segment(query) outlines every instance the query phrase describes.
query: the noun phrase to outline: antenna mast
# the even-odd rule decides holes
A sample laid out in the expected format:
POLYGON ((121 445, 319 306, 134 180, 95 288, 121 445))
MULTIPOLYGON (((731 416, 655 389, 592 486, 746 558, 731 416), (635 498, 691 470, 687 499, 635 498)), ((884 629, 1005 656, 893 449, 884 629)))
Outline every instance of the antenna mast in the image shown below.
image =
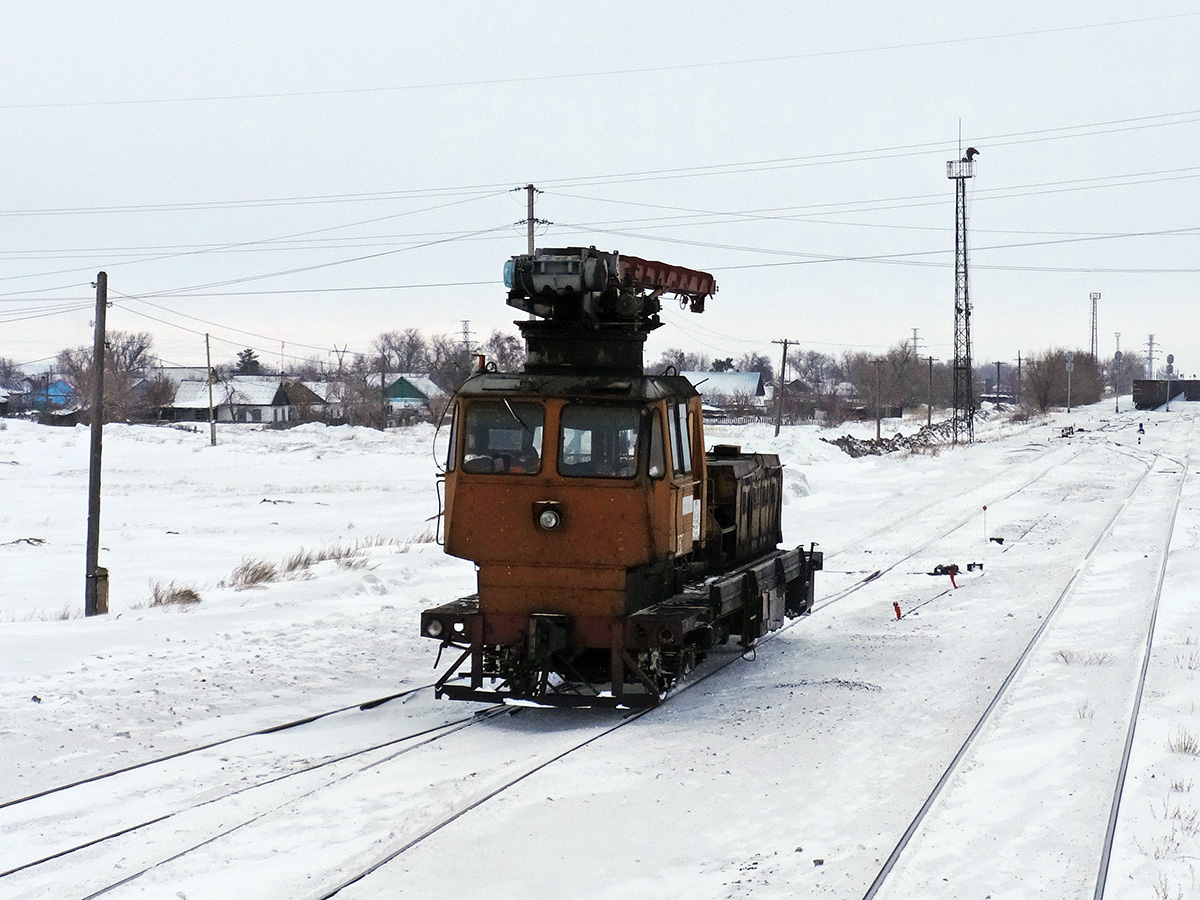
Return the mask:
POLYGON ((971 360, 970 309, 968 278, 966 195, 966 181, 974 176, 974 157, 979 152, 970 146, 961 159, 947 162, 947 177, 956 182, 955 294, 954 361, 954 409, 952 425, 955 444, 961 439, 972 443, 975 405, 972 364, 971 360))

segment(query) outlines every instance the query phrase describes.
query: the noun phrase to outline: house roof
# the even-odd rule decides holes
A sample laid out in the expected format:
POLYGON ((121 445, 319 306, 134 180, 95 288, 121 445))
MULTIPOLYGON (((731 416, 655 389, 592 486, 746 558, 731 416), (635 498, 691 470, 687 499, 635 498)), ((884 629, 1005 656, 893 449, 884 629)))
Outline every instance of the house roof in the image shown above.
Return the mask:
MULTIPOLYGON (((287 401, 286 394, 276 399, 283 389, 278 379, 255 376, 234 376, 213 385, 213 405, 264 406, 286 405, 287 401)), ((170 405, 174 408, 207 408, 209 400, 207 380, 184 380, 178 385, 174 402, 170 405)))
POLYGON ((763 376, 758 372, 720 372, 684 371, 679 374, 687 378, 703 398, 744 396, 761 397, 766 394, 763 376))
POLYGON ((162 376, 170 380, 173 384, 178 385, 185 381, 203 381, 209 376, 206 367, 179 367, 163 366, 158 369, 162 376))
POLYGON ((399 375, 389 386, 386 395, 391 399, 414 399, 429 400, 444 396, 444 391, 435 384, 429 376, 412 373, 399 375))
POLYGON ((0 378, 0 388, 6 391, 10 394, 20 394, 31 393, 33 389, 33 383, 30 378, 17 376, 19 377, 0 378))

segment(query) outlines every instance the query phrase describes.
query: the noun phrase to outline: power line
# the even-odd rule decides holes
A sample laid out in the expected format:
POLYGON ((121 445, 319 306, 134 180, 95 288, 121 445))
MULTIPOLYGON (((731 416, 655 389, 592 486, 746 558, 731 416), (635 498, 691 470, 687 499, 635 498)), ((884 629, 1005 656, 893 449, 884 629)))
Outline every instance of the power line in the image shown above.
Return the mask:
MULTIPOLYGON (((280 238, 266 238, 220 245, 219 249, 230 249, 267 244, 279 239, 290 239, 354 227, 455 206, 496 195, 492 194, 452 202, 418 210, 412 210, 364 220, 284 235, 280 238)), ((158 255, 119 264, 124 266, 211 253, 211 249, 199 250, 158 255)), ((464 235, 459 234, 380 252, 373 255, 380 256, 397 253, 458 239, 464 235)), ((0 277, 0 281, 73 273, 84 269, 76 268, 57 271, 0 277)), ((298 272, 341 263, 329 263, 292 271, 298 272)), ((352 262, 373 257, 363 256, 347 261, 352 262)), ((478 234, 501 229, 496 228, 471 233, 478 234)))
POLYGON ((50 109, 188 104, 235 101, 291 99, 309 97, 334 97, 358 94, 386 93, 546 82, 723 68, 938 47, 1092 30, 1194 17, 1200 13, 1178 13, 1172 14, 1057 27, 896 44, 818 51, 787 55, 579 72, 421 83, 402 85, 299 91, 268 92, 164 98, 139 98, 116 100, 69 101, 32 103, 13 103, 0 105, 1 110, 50 109))

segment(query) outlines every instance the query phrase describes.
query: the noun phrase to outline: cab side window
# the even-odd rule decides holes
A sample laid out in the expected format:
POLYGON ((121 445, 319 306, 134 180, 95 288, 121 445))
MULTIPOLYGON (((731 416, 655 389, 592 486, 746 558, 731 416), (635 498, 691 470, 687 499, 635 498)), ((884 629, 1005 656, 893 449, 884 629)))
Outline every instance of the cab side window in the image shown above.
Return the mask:
POLYGON ((690 473, 692 469, 691 444, 688 428, 689 424, 685 407, 672 403, 668 408, 669 429, 672 453, 675 460, 675 471, 677 475, 690 473))
POLYGON ((447 458, 446 471, 454 471, 457 459, 457 440, 460 415, 459 404, 454 404, 450 410, 451 420, 447 458))
POLYGON ((650 409, 649 414, 651 425, 650 430, 651 434, 649 452, 649 476, 656 479, 663 477, 666 472, 664 433, 661 415, 657 409, 650 409))

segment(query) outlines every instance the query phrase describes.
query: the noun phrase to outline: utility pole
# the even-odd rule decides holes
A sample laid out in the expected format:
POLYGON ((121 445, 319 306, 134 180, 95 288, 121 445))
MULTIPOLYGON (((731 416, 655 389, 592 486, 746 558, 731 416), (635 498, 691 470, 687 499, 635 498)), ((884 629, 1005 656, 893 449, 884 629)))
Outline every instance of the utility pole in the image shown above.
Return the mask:
POLYGON ((532 256, 535 251, 535 225, 536 221, 534 213, 535 186, 531 183, 526 185, 527 197, 527 216, 526 220, 527 230, 527 253, 532 256))
POLYGON ((213 391, 213 386, 215 379, 215 374, 211 362, 210 338, 208 333, 205 333, 207 373, 206 381, 208 386, 208 417, 210 428, 210 446, 217 446, 217 437, 216 422, 214 414, 213 391))
POLYGON ((1067 412, 1070 413, 1072 408, 1071 399, 1071 390, 1072 374, 1074 366, 1074 353, 1069 350, 1066 354, 1066 368, 1068 384, 1067 387, 1067 412))
POLYGON ((932 408, 933 386, 933 367, 934 359, 931 355, 928 359, 928 367, 929 371, 928 378, 928 391, 927 414, 927 428, 931 428, 932 422, 932 408))
POLYGON ((787 350, 791 342, 789 339, 773 340, 772 343, 782 345, 782 356, 779 377, 777 381, 777 408, 775 426, 775 437, 780 434, 784 394, 786 382, 787 350))
MULTIPOLYGON (((552 224, 545 220, 540 220, 535 217, 535 195, 537 191, 533 184, 529 183, 523 188, 527 194, 527 215, 525 219, 527 242, 527 252, 531 257, 535 252, 535 226, 539 224, 552 224)), ((527 315, 529 320, 535 319, 535 314, 531 312, 527 315)))
POLYGON ((880 399, 879 372, 883 359, 877 358, 873 360, 875 367, 875 396, 876 440, 881 440, 881 416, 880 399))
POLYGON ((1148 347, 1148 370, 1147 379, 1153 380, 1155 376, 1154 363, 1154 348, 1155 344, 1154 339, 1154 334, 1149 334, 1148 347))
POLYGON ((1101 293, 1097 292, 1091 292, 1090 297, 1092 306, 1091 329, 1091 353, 1094 360, 1098 361, 1098 302, 1101 297, 1101 293))
POLYGON ((1022 385, 1022 363, 1021 352, 1018 350, 1017 365, 1017 376, 1015 401, 1018 406, 1021 405, 1022 385))
POLYGON ((1124 373, 1124 365, 1123 356, 1120 349, 1120 332, 1115 332, 1116 340, 1116 349, 1113 360, 1115 373, 1114 384, 1114 392, 1116 396, 1115 411, 1119 413, 1119 401, 1124 373))
POLYGON ((966 181, 974 176, 973 157, 979 152, 970 146, 960 160, 947 161, 947 177, 956 182, 955 298, 954 361, 954 396, 953 439, 956 444, 962 436, 969 443, 973 442, 973 431, 975 404, 971 354, 969 281, 968 270, 966 192, 966 181))
POLYGON ((98 565, 101 494, 101 471, 103 416, 103 392, 105 353, 107 295, 107 273, 101 270, 97 275, 93 355, 92 359, 93 387, 91 411, 91 440, 89 478, 89 493, 85 572, 85 616, 91 616, 108 613, 108 571, 98 565))
POLYGON ((382 418, 381 431, 385 431, 388 424, 388 402, 386 378, 387 372, 387 354, 382 352, 380 357, 381 377, 381 412, 382 418))
POLYGON ((326 415, 328 418, 328 401, 332 399, 337 401, 339 414, 349 423, 349 413, 348 392, 346 388, 343 371, 344 357, 348 350, 348 346, 344 346, 339 350, 335 344, 331 352, 338 358, 336 390, 331 396, 327 388, 327 397, 326 415))
POLYGON ((912 327, 913 339, 913 350, 914 358, 916 358, 918 354, 919 347, 918 346, 919 339, 918 334, 919 329, 916 327, 912 327))
POLYGON ((998 403, 1001 393, 1001 362, 997 360, 996 365, 996 385, 995 392, 998 403))

